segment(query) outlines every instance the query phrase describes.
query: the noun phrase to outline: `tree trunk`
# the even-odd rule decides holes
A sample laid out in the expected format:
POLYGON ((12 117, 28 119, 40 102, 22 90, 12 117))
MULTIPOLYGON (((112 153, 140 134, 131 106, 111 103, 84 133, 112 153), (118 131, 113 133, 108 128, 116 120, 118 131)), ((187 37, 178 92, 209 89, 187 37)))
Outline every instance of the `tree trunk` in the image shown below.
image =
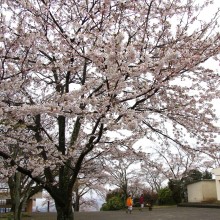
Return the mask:
POLYGON ((79 193, 79 186, 78 181, 77 179, 74 185, 74 193, 75 191, 74 198, 75 196, 74 201, 75 199, 74 204, 74 212, 78 212, 79 210, 80 205, 79 202, 80 198, 79 193))
POLYGON ((65 206, 61 206, 56 203, 56 200, 55 202, 57 213, 57 220, 74 220, 74 217, 72 209, 72 202, 68 202, 68 199, 67 202, 66 201, 65 206))
POLYGON ((14 215, 14 220, 21 220, 22 207, 22 203, 21 202, 19 206, 15 206, 14 215))
POLYGON ((14 177, 15 182, 14 197, 15 204, 14 211, 14 220, 20 220, 21 218, 22 205, 21 202, 21 174, 20 172, 16 172, 15 175, 15 179, 14 177))
POLYGON ((14 216, 14 220, 20 220, 21 218, 22 205, 21 200, 21 185, 20 187, 21 181, 21 174, 20 172, 16 172, 11 178, 10 177, 8 182, 10 190, 12 204, 12 208, 11 211, 12 211, 14 216))
POLYGON ((79 210, 80 204, 79 203, 80 197, 77 192, 76 196, 75 201, 74 211, 78 212, 79 210))

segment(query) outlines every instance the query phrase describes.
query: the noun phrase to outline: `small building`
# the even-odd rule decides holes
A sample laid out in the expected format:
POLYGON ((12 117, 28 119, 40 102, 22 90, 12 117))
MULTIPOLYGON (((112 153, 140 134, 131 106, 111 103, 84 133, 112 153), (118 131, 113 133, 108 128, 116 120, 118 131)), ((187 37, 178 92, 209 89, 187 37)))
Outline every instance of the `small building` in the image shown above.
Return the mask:
POLYGON ((208 180, 203 180, 189 184, 190 185, 187 185, 188 198, 188 202, 209 202, 213 202, 217 200, 217 195, 216 184, 214 179, 206 179, 208 180))
MULTIPOLYGON (((11 201, 10 192, 9 188, 0 188, 0 212, 5 212, 10 211, 11 207, 11 201)), ((38 198, 42 198, 42 190, 34 195, 29 199, 28 198, 27 204, 25 204, 24 210, 27 212, 31 213, 33 208, 34 205, 35 207, 36 199, 38 198)))

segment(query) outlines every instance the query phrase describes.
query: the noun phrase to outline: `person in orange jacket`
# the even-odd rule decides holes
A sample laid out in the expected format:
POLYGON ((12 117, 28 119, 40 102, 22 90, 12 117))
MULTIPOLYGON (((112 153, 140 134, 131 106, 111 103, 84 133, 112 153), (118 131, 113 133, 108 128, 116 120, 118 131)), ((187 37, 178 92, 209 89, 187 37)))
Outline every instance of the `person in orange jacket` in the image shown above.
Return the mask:
POLYGON ((133 205, 133 201, 131 195, 129 195, 126 201, 127 208, 128 208, 126 212, 129 212, 131 215, 133 205))

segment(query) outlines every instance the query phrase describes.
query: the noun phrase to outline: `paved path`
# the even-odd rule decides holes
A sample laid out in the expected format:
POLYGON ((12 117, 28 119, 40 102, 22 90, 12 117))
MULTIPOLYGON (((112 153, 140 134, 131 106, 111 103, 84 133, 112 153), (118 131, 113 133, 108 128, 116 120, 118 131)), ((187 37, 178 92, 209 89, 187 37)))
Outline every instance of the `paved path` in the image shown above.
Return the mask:
MULTIPOLYGON (((173 207, 163 208, 153 208, 153 211, 148 211, 148 209, 144 209, 141 213, 139 210, 133 210, 132 214, 128 214, 124 211, 116 211, 94 212, 78 212, 74 213, 74 220, 220 220, 220 208, 212 208, 178 207, 173 207)), ((56 213, 32 213, 31 217, 27 218, 23 218, 22 220, 56 220, 56 213)))
POLYGON ((143 212, 137 211, 139 210, 134 210, 132 214, 128 214, 124 212, 120 211, 110 212, 83 212, 75 213, 75 219, 73 220, 219 220, 220 218, 220 209, 212 208, 198 208, 174 207, 172 208, 161 208, 153 209, 153 211, 144 210, 143 212))

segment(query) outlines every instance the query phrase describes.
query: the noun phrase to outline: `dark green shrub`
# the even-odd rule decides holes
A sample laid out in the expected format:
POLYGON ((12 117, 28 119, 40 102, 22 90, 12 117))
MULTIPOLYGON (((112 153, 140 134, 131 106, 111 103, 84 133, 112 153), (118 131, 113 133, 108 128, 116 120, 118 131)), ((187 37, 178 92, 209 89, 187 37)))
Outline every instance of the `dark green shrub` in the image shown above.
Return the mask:
POLYGON ((158 192, 158 204, 161 205, 171 205, 175 204, 175 202, 173 198, 172 191, 167 187, 166 187, 162 189, 158 192))
POLYGON ((101 209, 100 207, 100 211, 108 211, 109 209, 108 204, 107 203, 103 203, 101 209))
POLYGON ((184 196, 183 197, 184 190, 184 186, 181 180, 170 180, 168 184, 168 186, 172 193, 172 197, 176 204, 180 203, 182 200, 184 196))
POLYGON ((114 196, 112 197, 109 199, 108 199, 107 203, 104 203, 101 208, 101 211, 119 210, 123 209, 124 207, 124 203, 121 198, 122 197, 114 196))

